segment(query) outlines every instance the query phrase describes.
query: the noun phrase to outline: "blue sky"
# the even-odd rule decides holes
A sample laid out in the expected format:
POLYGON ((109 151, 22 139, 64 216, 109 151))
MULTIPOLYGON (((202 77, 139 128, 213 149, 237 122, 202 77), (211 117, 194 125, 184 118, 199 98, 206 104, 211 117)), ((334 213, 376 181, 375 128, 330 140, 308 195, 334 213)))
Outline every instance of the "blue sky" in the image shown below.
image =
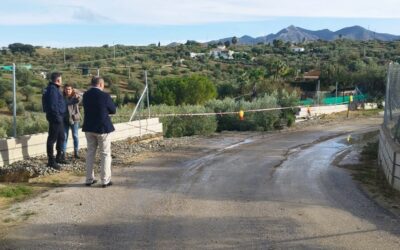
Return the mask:
POLYGON ((383 0, 377 1, 363 0, 338 0, 334 1, 316 0, 301 1, 285 0, 276 1, 264 0, 250 0, 246 1, 232 0, 204 0, 200 1, 174 0, 151 0, 143 1, 127 0, 95 0, 3 0, 0 10, 0 46, 5 46, 14 42, 21 42, 37 45, 57 47, 96 46, 107 44, 145 45, 160 42, 164 45, 174 41, 181 42, 188 40, 206 41, 225 37, 246 35, 259 36, 277 32, 281 29, 293 24, 293 25, 313 30, 328 28, 334 31, 347 26, 360 25, 373 31, 400 35, 400 13, 397 9, 398 0, 383 0))

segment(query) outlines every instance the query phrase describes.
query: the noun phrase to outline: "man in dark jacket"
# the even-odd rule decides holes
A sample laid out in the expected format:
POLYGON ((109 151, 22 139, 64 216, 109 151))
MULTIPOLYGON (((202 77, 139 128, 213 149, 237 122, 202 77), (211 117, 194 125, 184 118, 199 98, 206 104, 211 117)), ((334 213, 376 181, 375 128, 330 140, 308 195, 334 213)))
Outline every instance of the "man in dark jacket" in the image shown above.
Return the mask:
POLYGON ((46 112, 46 117, 49 124, 49 128, 47 142, 47 146, 48 166, 59 170, 60 166, 56 163, 66 163, 64 153, 62 150, 63 143, 65 139, 64 132, 63 121, 66 108, 65 104, 64 99, 60 91, 60 88, 62 84, 62 78, 61 73, 55 72, 51 74, 50 81, 46 89, 44 90, 42 98, 42 103, 44 112, 46 112), (56 143, 57 156, 54 159, 54 144, 56 143))
POLYGON ((89 186, 97 182, 94 177, 93 165, 98 145, 101 152, 101 178, 102 186, 105 187, 112 185, 111 178, 111 138, 110 133, 115 130, 110 118, 109 115, 116 113, 116 108, 109 94, 103 92, 104 88, 104 80, 100 77, 93 77, 91 83, 91 88, 83 94, 84 121, 82 129, 85 133, 87 141, 86 172, 86 185, 89 186))

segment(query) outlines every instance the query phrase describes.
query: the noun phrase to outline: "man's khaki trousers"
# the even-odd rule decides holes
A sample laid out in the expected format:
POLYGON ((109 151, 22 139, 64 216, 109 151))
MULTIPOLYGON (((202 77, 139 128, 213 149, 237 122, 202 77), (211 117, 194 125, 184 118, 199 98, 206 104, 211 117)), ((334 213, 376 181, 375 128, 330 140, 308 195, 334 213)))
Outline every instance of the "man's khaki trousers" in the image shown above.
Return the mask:
POLYGON ((101 181, 103 185, 109 183, 111 179, 111 138, 110 134, 100 134, 89 132, 84 132, 87 140, 87 146, 86 169, 86 183, 92 183, 95 178, 94 173, 93 165, 95 161, 96 152, 98 147, 99 147, 101 162, 100 161, 101 177, 101 181))

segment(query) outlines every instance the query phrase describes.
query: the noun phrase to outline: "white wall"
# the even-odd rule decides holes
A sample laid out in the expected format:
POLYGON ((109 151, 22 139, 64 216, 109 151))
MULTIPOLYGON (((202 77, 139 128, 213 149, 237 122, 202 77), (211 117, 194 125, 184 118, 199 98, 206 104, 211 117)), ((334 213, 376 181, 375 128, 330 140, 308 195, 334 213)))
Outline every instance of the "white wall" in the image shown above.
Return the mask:
MULTIPOLYGON (((8 139, 0 139, 0 167, 6 164, 10 164, 16 161, 42 155, 46 155, 46 149, 47 133, 41 133, 39 134, 29 135, 8 139)), ((162 125, 157 117, 152 119, 123 123, 114 124, 115 130, 112 134, 112 141, 123 140, 132 137, 137 137, 152 134, 162 133, 162 125)), ((84 133, 79 129, 79 148, 87 148, 86 139, 84 133)), ((73 145, 72 134, 70 130, 67 148, 67 152, 73 151, 73 145)))
POLYGON ((303 107, 301 108, 299 113, 296 115, 296 119, 309 118, 307 117, 319 116, 325 114, 330 114, 340 112, 347 111, 348 107, 348 105, 328 105, 330 106, 325 106, 307 107, 303 107), (308 113, 308 108, 311 111, 309 112, 308 113))

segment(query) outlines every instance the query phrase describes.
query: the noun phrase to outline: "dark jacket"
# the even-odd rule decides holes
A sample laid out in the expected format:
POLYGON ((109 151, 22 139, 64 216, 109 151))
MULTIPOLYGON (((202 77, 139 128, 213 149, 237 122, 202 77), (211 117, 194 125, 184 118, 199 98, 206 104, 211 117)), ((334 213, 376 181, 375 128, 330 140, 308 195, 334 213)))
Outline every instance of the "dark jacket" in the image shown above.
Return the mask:
POLYGON ((97 88, 92 87, 92 88, 85 92, 83 96, 84 122, 82 127, 82 131, 87 132, 91 132, 100 134, 109 133, 115 130, 115 129, 108 114, 116 114, 116 108, 109 94, 108 94, 97 88))
POLYGON ((46 114, 46 117, 49 122, 58 123, 64 122, 63 121, 64 115, 66 111, 66 108, 64 99, 59 89, 59 86, 51 82, 50 82, 46 88, 44 89, 42 97, 42 102, 43 110, 46 114))

